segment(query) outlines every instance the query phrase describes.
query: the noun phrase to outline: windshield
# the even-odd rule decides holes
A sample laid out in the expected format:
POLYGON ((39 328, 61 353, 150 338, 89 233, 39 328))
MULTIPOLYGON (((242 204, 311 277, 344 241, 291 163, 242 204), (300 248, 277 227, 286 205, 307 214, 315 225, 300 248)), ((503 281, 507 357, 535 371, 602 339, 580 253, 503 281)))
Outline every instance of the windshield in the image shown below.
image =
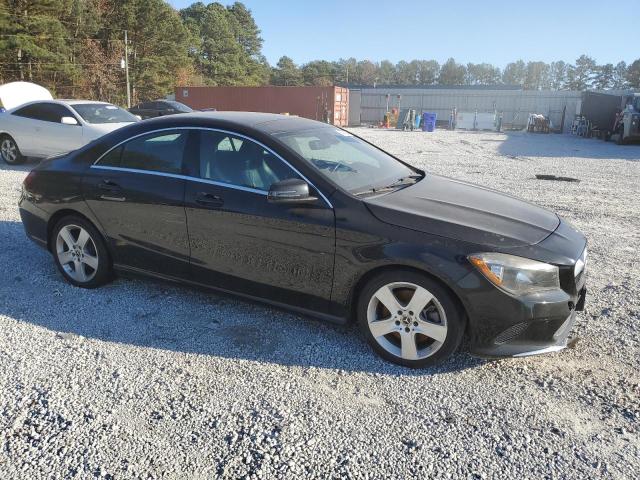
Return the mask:
POLYGON ((384 152, 345 131, 332 127, 325 127, 316 129, 275 134, 277 137, 300 155, 321 173, 343 189, 355 194, 366 190, 383 188, 397 183, 404 178, 415 176, 419 173, 384 152))
POLYGON ((167 101, 165 102, 178 111, 184 113, 190 113, 194 111, 188 106, 182 103, 175 101, 167 101))
POLYGON ((71 106, 87 123, 94 124, 116 123, 131 122, 137 122, 137 117, 122 109, 116 106, 108 104, 99 104, 76 104, 71 106))

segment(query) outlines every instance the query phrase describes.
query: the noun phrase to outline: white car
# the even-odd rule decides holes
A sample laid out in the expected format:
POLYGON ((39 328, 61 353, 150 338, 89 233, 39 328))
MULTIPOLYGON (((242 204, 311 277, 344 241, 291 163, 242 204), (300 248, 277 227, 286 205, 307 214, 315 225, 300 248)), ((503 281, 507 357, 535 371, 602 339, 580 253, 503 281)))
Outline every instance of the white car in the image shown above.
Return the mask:
POLYGON ((26 157, 35 157, 42 158, 66 153, 75 150, 101 136, 131 123, 139 121, 139 118, 121 108, 109 103, 83 100, 39 100, 22 104, 0 114, 0 154, 6 163, 13 165, 23 163, 26 157))

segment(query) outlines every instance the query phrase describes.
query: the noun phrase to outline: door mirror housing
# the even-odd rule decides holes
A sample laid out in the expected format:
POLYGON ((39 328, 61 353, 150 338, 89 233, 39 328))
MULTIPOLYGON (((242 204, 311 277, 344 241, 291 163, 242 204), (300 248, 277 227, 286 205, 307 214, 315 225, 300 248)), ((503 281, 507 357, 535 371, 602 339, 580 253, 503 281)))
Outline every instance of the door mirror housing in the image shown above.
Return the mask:
POLYGON ((61 118, 61 123, 67 125, 78 125, 78 120, 77 122, 76 118, 69 116, 65 116, 61 118))
POLYGON ((316 201, 317 197, 309 195, 309 185, 302 179, 293 178, 280 181, 272 184, 268 193, 268 200, 270 203, 283 204, 289 204, 310 203, 316 201))

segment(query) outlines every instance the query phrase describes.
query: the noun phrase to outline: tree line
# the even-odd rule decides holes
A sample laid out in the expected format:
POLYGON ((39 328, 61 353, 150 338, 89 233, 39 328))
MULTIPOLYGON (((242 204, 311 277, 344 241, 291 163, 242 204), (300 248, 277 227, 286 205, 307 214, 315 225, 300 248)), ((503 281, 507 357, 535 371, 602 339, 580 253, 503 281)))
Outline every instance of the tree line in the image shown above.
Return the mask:
POLYGON ((199 2, 178 11, 163 0, 0 0, 0 83, 17 80, 32 81, 48 87, 57 97, 83 97, 123 104, 126 97, 123 63, 126 31, 130 78, 134 102, 160 97, 172 92, 175 85, 330 85, 334 84, 415 86, 422 85, 518 85, 526 89, 576 90, 640 88, 640 58, 628 65, 624 63, 600 65, 584 54, 573 63, 558 61, 550 63, 518 60, 501 69, 488 63, 458 63, 452 58, 441 64, 434 60, 416 60, 393 63, 387 60, 376 62, 351 58, 334 61, 316 60, 297 66, 291 58, 284 56, 272 67, 263 56, 260 31, 250 11, 240 2, 226 6, 217 2, 206 4, 199 2))
POLYGON ((423 86, 500 85, 519 86, 528 90, 556 90, 617 89, 640 88, 640 58, 628 66, 623 60, 615 65, 611 64, 598 65, 595 60, 586 55, 581 55, 573 64, 560 61, 549 63, 538 61, 530 61, 526 63, 522 60, 509 63, 503 69, 487 63, 458 63, 452 57, 442 64, 434 60, 423 60, 401 61, 395 64, 387 60, 373 62, 369 60, 343 59, 331 62, 321 60, 310 62, 298 67, 289 57, 283 56, 271 71, 271 83, 277 85, 300 85, 329 84, 334 81, 354 85, 423 86))

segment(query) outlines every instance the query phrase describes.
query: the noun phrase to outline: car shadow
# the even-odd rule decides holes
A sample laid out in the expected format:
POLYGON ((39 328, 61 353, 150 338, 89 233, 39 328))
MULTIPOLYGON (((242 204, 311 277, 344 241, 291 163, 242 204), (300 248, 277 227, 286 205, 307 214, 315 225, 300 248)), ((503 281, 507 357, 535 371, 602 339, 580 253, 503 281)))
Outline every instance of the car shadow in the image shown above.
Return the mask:
POLYGON ((567 134, 547 134, 529 133, 522 131, 508 131, 500 134, 503 140, 498 147, 498 151, 501 155, 516 159, 529 156, 536 157, 560 157, 636 161, 640 161, 640 145, 618 145, 612 142, 607 142, 593 138, 585 138, 567 134))
POLYGON ((28 158, 23 164, 15 165, 10 165, 5 162, 0 158, 0 171, 18 171, 29 172, 34 168, 40 163, 39 159, 28 158))
POLYGON ((485 361, 460 352, 440 366, 421 370, 411 370, 388 363, 377 357, 352 325, 339 326, 236 298, 146 279, 119 279, 101 288, 90 290, 73 287, 65 282, 55 267, 50 255, 27 239, 20 222, 0 221, 0 242, 16 248, 0 250, 0 314, 54 332, 51 342, 59 342, 62 348, 65 342, 78 337, 185 353, 278 364, 287 366, 314 367, 338 370, 372 372, 385 374, 422 376, 463 370, 481 365, 485 361), (25 269, 25 260, 30 268, 25 269))

